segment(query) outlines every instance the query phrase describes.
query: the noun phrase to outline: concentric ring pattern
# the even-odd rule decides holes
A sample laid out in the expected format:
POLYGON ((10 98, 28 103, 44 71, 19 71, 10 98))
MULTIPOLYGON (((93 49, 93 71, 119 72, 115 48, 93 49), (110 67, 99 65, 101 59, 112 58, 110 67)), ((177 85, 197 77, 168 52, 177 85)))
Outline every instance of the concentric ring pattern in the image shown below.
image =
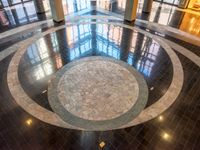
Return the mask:
MULTIPOLYGON (((7 77, 8 86, 11 93, 18 105, 31 115, 47 123, 60 127, 73 129, 93 131, 94 130, 111 130, 121 128, 130 127, 150 120, 158 116, 172 106, 181 92, 184 80, 184 75, 182 65, 178 57, 171 47, 179 48, 163 39, 146 31, 120 23, 103 21, 89 22, 84 22, 70 23, 65 26, 61 26, 50 29, 40 34, 27 39, 17 44, 16 52, 9 65, 7 77), (36 89, 40 92, 47 90, 49 83, 49 88, 45 100, 45 104, 30 95, 28 91, 25 87, 33 87, 37 85, 36 89), (171 78, 166 78, 167 74, 159 67, 154 67, 153 61, 158 61, 162 62, 162 60, 156 60, 156 54, 165 57, 167 61, 160 64, 165 66, 171 74, 171 78), (132 36, 136 36, 140 39, 146 39, 146 43, 134 46, 121 44, 128 42, 138 43, 140 41, 128 41, 132 36), (160 82, 160 75, 156 76, 155 83, 150 82, 151 73, 155 70, 165 75, 165 82, 160 82), (156 92, 157 88, 151 86, 155 84, 155 86, 163 85, 165 90, 157 97, 151 97, 151 93, 156 92), (49 47, 38 47, 37 43, 44 44, 49 37, 52 41, 57 38, 56 42, 49 47), (95 90, 95 83, 90 87, 89 82, 83 80, 95 81, 97 86, 101 86, 91 98, 92 91, 86 91, 90 88, 95 90), (71 29, 81 25, 80 34, 76 37, 72 37, 71 29), (56 35, 66 32, 68 43, 58 43, 63 38, 56 35), (22 74, 30 81, 26 84, 18 75, 19 70, 24 70, 22 74), (33 58, 30 62, 34 66, 29 71, 29 63, 23 63, 26 57, 33 58), (143 50, 149 46, 149 55, 145 55, 142 59, 143 50), (40 81, 43 77, 47 77, 45 83, 45 87, 40 86, 40 81), (90 59, 100 61, 99 63, 86 65, 90 59), (77 68, 74 72, 69 70, 75 66, 87 62, 87 63, 77 68), (40 49, 40 57, 34 57, 36 48, 40 49), (115 31, 113 35, 106 31, 102 31, 101 27, 105 29, 115 31), (73 40, 76 40, 83 45, 76 47, 73 40), (115 39, 116 34, 121 34, 122 39, 115 39), (84 100, 81 92, 89 94, 84 100), (106 71, 101 69, 108 67, 111 72, 106 71), (119 73, 118 76, 112 76, 112 73, 117 74, 116 69, 119 73), (45 54, 45 48, 52 51, 45 54), (133 79, 127 71, 127 68, 133 75, 133 79), (77 80, 74 76, 77 75, 80 71, 80 75, 77 80), (73 106, 77 101, 82 105, 73 106), (85 72, 88 72, 88 76, 84 78, 85 72), (42 59, 39 65, 37 59, 42 59), (53 60, 46 59, 54 56, 53 60), (80 39, 85 36, 86 41, 80 39), (31 83, 33 78, 36 83, 31 83), (31 70, 37 70, 33 74, 31 70), (59 48, 64 50, 58 52, 59 48), (51 64, 57 67, 52 68, 51 64), (42 68, 48 71, 43 72, 42 68), (119 45, 118 41, 123 41, 119 45), (107 77, 104 82, 103 77, 107 77), (105 90, 103 87, 103 82, 105 85, 105 90), (92 76, 93 72, 97 75, 92 76), (116 96, 112 94, 117 92, 116 96), (81 69, 85 70, 84 74, 81 69), (36 68, 40 65, 40 69, 36 68), (102 80, 96 80, 102 78, 102 80)), ((181 55, 190 54, 185 56, 190 59, 199 66, 200 62, 199 57, 193 53, 183 49, 181 55)), ((98 19, 97 15, 89 18, 98 19)))

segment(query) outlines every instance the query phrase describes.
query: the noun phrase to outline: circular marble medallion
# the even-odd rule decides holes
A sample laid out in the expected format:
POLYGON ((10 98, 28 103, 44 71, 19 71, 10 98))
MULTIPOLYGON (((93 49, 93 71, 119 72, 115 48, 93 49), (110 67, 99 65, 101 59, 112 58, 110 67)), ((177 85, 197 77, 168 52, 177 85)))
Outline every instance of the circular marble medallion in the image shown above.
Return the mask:
POLYGON ((138 98, 139 88, 136 80, 132 73, 122 66, 113 62, 101 60, 96 60, 92 61, 86 62, 81 62, 73 67, 68 69, 63 75, 60 80, 57 89, 59 99, 62 105, 70 112, 78 117, 90 120, 104 120, 116 118, 126 112, 134 105, 138 98))
POLYGON ((142 111, 146 104, 148 97, 148 89, 145 81, 141 75, 131 66, 121 61, 109 58, 103 57, 88 57, 69 63, 56 73, 49 85, 48 92, 48 96, 49 102, 54 112, 58 114, 63 120, 75 126, 87 129, 91 129, 91 128, 99 130, 115 128, 124 124, 128 122, 134 118, 142 111))

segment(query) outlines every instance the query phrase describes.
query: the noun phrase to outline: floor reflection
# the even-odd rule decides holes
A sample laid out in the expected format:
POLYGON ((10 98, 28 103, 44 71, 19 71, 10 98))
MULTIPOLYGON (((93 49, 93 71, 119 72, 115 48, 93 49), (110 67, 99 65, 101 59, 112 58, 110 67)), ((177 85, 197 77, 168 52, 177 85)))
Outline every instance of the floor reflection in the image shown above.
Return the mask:
MULTIPOLYGON (((70 62, 84 57, 91 56, 102 56, 111 57, 116 59, 121 60, 129 64, 141 72, 147 81, 150 87, 160 86, 164 86, 168 87, 171 80, 168 78, 162 80, 162 84, 159 80, 155 80, 158 76, 161 77, 166 74, 171 74, 172 72, 171 62, 170 62, 169 58, 163 49, 157 42, 135 31, 118 26, 105 24, 81 24, 79 25, 74 25, 66 27, 66 28, 50 34, 40 39, 35 43, 30 46, 22 59, 21 59, 19 71, 21 79, 22 84, 26 92, 34 97, 39 94, 43 95, 42 92, 47 89, 48 80, 50 79, 51 75, 61 68, 61 67, 70 62)), ((161 93, 156 95, 160 98, 161 93)), ((151 104, 154 101, 150 101, 151 104)))

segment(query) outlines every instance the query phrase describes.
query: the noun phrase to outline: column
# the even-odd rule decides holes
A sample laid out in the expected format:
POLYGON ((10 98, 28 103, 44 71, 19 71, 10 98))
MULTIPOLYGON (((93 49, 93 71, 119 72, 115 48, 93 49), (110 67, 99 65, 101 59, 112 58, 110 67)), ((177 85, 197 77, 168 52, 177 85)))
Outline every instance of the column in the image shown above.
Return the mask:
POLYGON ((125 14, 124 19, 128 21, 134 21, 136 19, 136 15, 137 11, 138 0, 127 0, 126 3, 125 14))
POLYGON ((63 9, 62 0, 48 0, 50 1, 50 5, 53 19, 55 22, 60 22, 64 20, 64 13, 63 9))
POLYGON ((44 7, 43 0, 34 0, 34 2, 35 8, 37 13, 45 13, 45 8, 44 7))
POLYGON ((153 0, 144 0, 143 9, 142 11, 146 13, 150 13, 152 8, 153 0))

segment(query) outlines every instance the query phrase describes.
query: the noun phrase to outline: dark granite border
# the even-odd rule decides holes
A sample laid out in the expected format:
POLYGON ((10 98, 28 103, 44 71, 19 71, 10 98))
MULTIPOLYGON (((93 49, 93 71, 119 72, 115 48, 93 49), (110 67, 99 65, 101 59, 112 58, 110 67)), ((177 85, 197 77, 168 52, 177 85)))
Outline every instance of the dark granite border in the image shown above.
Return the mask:
POLYGON ((129 122, 139 115, 139 113, 143 110, 146 105, 148 98, 148 88, 146 82, 141 74, 131 66, 127 64, 124 62, 111 58, 99 56, 90 56, 92 57, 87 57, 70 63, 66 65, 54 75, 49 85, 48 90, 48 96, 49 102, 51 106, 55 113, 57 113, 63 120, 72 125, 78 127, 83 128, 87 130, 108 130, 117 128, 129 122), (112 119, 99 121, 91 120, 84 119, 74 115, 70 112, 66 110, 64 106, 60 103, 58 96, 58 92, 57 90, 59 82, 60 79, 67 70, 83 62, 95 61, 98 60, 109 61, 118 64, 126 69, 131 72, 131 73, 136 79, 139 86, 139 92, 138 97, 136 102, 130 110, 118 117, 112 119))

